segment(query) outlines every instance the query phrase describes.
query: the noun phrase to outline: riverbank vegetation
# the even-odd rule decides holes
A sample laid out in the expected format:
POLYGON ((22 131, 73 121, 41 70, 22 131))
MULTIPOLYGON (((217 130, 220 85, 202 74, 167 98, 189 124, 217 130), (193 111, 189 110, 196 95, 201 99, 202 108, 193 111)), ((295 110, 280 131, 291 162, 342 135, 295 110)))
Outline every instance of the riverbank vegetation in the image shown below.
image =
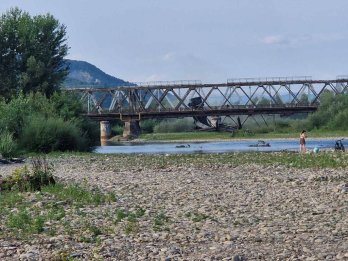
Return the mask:
POLYGON ((7 102, 0 99, 0 153, 5 157, 13 157, 26 152, 41 152, 45 153, 58 150, 63 151, 71 151, 75 150, 82 151, 86 151, 99 139, 98 124, 80 116, 83 111, 82 104, 79 103, 77 98, 67 94, 61 93, 55 93, 49 98, 42 94, 37 93, 27 95, 21 94, 7 102))
POLYGON ((87 151, 98 139, 98 125, 82 117, 83 106, 77 97, 60 92, 60 88, 69 70, 64 60, 69 48, 66 42, 66 27, 57 20, 51 14, 31 16, 27 13, 17 8, 12 8, 0 17, 0 140, 0 155, 7 158, 16 156, 28 152, 41 152, 45 153, 58 150, 62 151, 71 150, 87 151))
POLYGON ((323 151, 317 154, 311 153, 305 154, 301 154, 294 152, 272 152, 268 153, 260 152, 224 153, 198 154, 157 154, 153 155, 139 154, 100 154, 60 152, 56 152, 48 154, 48 159, 54 163, 66 160, 73 161, 90 162, 99 161, 97 162, 111 161, 115 164, 106 164, 102 166, 103 171, 114 171, 116 166, 121 166, 118 168, 134 171, 141 169, 145 169, 149 168, 158 169, 189 166, 199 166, 203 169, 205 168, 209 169, 212 166, 223 166, 234 167, 251 164, 256 164, 264 167, 271 166, 282 166, 301 169, 312 168, 316 168, 320 169, 327 168, 343 168, 348 167, 348 153, 323 151), (138 163, 134 166, 134 162, 138 163), (130 168, 126 166, 133 166, 130 168))
MULTIPOLYGON (((0 237, 15 238, 21 240, 27 240, 34 234, 38 235, 43 234, 51 236, 67 233, 72 233, 71 228, 66 220, 66 215, 82 215, 81 208, 89 207, 91 209, 104 204, 109 204, 117 200, 115 193, 103 193, 96 190, 92 191, 77 184, 71 184, 67 185, 56 181, 54 177, 54 167, 43 158, 32 159, 32 167, 25 166, 16 168, 11 175, 4 177, 0 177, 0 216, 3 221, 0 227, 0 237)), ((95 237, 101 233, 100 228, 94 226, 86 221, 85 226, 82 230, 79 240, 84 241, 95 240, 95 237)))
MULTIPOLYGON (((197 141, 222 140, 245 139, 261 139, 259 140, 268 139, 297 139, 299 135, 297 132, 293 131, 285 132, 281 133, 281 132, 272 131, 268 133, 256 133, 250 130, 246 131, 241 130, 235 133, 225 132, 208 132, 200 131, 190 132, 168 133, 145 133, 139 136, 138 141, 197 141)), ((313 130, 308 132, 307 133, 310 138, 319 138, 338 137, 336 138, 344 137, 348 137, 348 131, 340 131, 318 130, 313 130)))

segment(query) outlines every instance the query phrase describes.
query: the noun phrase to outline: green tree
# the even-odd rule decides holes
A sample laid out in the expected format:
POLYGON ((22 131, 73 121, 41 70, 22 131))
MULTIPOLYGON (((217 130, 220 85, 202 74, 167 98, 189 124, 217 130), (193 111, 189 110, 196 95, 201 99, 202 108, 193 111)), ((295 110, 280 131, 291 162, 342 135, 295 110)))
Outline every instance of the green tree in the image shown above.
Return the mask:
POLYGON ((309 129, 313 129, 315 128, 319 129, 342 130, 346 130, 348 127, 348 94, 339 95, 335 95, 331 92, 327 91, 322 93, 320 97, 320 107, 316 112, 309 116, 308 121, 309 125, 309 129))
POLYGON ((305 105, 309 104, 309 98, 307 94, 303 93, 302 93, 299 98, 299 102, 301 105, 305 105))
POLYGON ((21 91, 24 93, 35 92, 41 92, 47 96, 51 96, 58 89, 68 72, 68 68, 64 61, 64 57, 67 55, 68 49, 66 42, 66 27, 63 25, 50 14, 43 15, 39 15, 31 17, 28 13, 17 8, 13 8, 3 14, 0 19, 0 95, 7 99, 21 91))
POLYGON ((270 100, 265 97, 263 97, 259 100, 258 105, 266 106, 270 106, 271 102, 270 100))

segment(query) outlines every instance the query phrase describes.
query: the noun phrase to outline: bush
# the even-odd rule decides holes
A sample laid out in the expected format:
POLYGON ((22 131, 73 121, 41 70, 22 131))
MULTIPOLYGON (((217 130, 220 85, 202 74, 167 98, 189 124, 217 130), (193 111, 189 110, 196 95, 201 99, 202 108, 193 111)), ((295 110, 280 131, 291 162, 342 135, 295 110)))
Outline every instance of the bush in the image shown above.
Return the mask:
POLYGON ((17 98, 13 99, 8 103, 3 100, 0 101, 0 132, 5 131, 5 130, 13 134, 13 138, 18 138, 21 132, 23 124, 27 115, 31 113, 32 108, 29 106, 28 99, 24 95, 20 94, 17 98))
POLYGON ((32 160, 32 171, 29 170, 27 166, 22 167, 15 169, 11 175, 3 180, 1 180, 0 187, 0 191, 7 190, 18 190, 22 192, 27 191, 40 191, 42 187, 47 185, 56 184, 52 174, 53 169, 44 158, 38 158, 32 160))
POLYGON ((145 133, 153 133, 154 131, 155 126, 160 123, 158 122, 160 121, 156 120, 148 119, 150 120, 145 120, 140 122, 140 126, 142 131, 145 133))
POLYGON ((53 170, 53 167, 49 164, 45 158, 34 158, 36 159, 32 159, 32 174, 29 180, 30 182, 30 189, 34 191, 41 190, 41 187, 50 185, 55 184, 55 181, 52 174, 53 170))
POLYGON ((274 128, 273 126, 261 126, 256 128, 255 127, 254 132, 257 133, 263 134, 271 132, 275 129, 274 128))
POLYGON ((18 155, 18 148, 17 144, 14 140, 13 138, 13 134, 5 131, 1 134, 0 135, 0 154, 5 158, 10 158, 15 156, 18 155))
POLYGON ((285 120, 280 120, 282 121, 277 121, 276 124, 276 128, 279 129, 286 129, 290 127, 290 122, 285 120))
POLYGON ((96 122, 85 118, 83 119, 77 119, 72 122, 80 129, 80 131, 85 141, 86 141, 87 149, 100 143, 100 127, 99 122, 96 122))
POLYGON ((26 165, 25 167, 16 168, 11 175, 4 180, 1 185, 1 190, 12 190, 16 189, 20 191, 25 191, 29 190, 30 186, 29 182, 30 172, 26 165))
POLYGON ((194 127, 193 123, 191 120, 185 119, 176 119, 178 120, 166 121, 162 121, 157 125, 154 128, 154 132, 157 133, 165 133, 182 132, 186 132, 193 131, 194 127))
POLYGON ((308 121, 308 130, 315 129, 338 130, 346 130, 348 126, 348 94, 340 95, 335 95, 331 92, 327 91, 328 92, 324 92, 320 98, 320 106, 317 112, 309 116, 308 121))
POLYGON ((31 151, 47 153, 53 151, 75 151, 77 150, 84 151, 88 150, 88 141, 85 136, 76 125, 73 121, 64 121, 60 118, 51 118, 53 117, 46 118, 41 115, 34 115, 29 117, 27 123, 24 125, 20 141, 21 146, 27 150, 31 151))
POLYGON ((112 126, 112 134, 115 135, 122 135, 123 131, 123 126, 119 125, 116 125, 112 126))
POLYGON ((335 115, 334 119, 331 120, 331 123, 332 129, 347 130, 348 128, 348 110, 344 110, 339 112, 335 115))
POLYGON ((85 150, 94 145, 99 141, 99 124, 79 115, 83 112, 83 106, 76 96, 65 93, 55 93, 50 99, 39 93, 24 95, 21 92, 18 96, 14 97, 7 103, 4 99, 0 99, 0 133, 8 132, 13 134, 14 144, 19 144, 19 148, 25 145, 27 150, 32 151, 48 152, 54 150, 85 150), (57 123, 53 122, 57 119, 57 123), (30 140, 34 137, 33 141, 30 140))
POLYGON ((296 132, 300 132, 304 129, 314 129, 309 127, 309 123, 307 119, 304 119, 300 120, 296 120, 292 121, 290 125, 292 130, 296 132))

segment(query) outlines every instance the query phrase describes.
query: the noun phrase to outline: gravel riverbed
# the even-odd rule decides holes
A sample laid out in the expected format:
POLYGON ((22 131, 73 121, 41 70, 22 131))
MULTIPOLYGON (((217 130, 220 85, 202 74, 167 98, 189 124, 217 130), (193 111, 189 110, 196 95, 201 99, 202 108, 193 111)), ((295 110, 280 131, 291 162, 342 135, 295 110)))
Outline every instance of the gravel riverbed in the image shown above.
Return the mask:
MULTIPOLYGON (((255 164, 232 165, 228 164, 197 164, 193 162, 175 165, 150 164, 141 157, 129 156, 126 161, 116 156, 74 156, 49 159, 54 165, 54 174, 57 179, 67 183, 77 183, 106 192, 114 192, 117 196, 116 202, 95 206, 87 206, 78 210, 74 209, 65 209, 67 214, 62 221, 69 222, 69 233, 58 224, 58 233, 53 236, 43 232, 24 241, 4 235, 0 235, 0 260, 66 260, 70 258, 76 260, 270 260, 348 260, 348 168, 328 169, 299 169, 273 165, 264 166, 255 164), (94 241, 81 240, 81 223, 84 219, 101 230, 94 241), (125 219, 114 223, 115 212, 119 209, 133 211, 140 209, 144 210, 144 214, 131 223, 125 219)), ((0 165, 0 175, 5 176, 10 174, 19 164, 0 165)), ((152 156, 161 157, 165 162, 165 156, 152 156)))

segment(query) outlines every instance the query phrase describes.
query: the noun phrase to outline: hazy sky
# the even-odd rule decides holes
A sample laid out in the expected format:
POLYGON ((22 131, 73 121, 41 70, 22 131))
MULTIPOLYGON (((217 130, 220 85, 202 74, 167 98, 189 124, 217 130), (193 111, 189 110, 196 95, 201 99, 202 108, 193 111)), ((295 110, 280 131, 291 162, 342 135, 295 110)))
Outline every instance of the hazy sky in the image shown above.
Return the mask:
POLYGON ((223 82, 230 78, 278 76, 312 76, 316 78, 334 78, 338 75, 348 75, 347 61, 348 55, 348 19, 346 19, 348 8, 348 0, 186 0, 101 0, 97 1, 77 0, 0 0, 0 8, 1 14, 12 7, 17 6, 33 15, 37 14, 50 13, 67 26, 68 42, 70 49, 68 58, 87 61, 95 65, 109 74, 130 81, 185 80, 201 80, 205 82, 223 82))

